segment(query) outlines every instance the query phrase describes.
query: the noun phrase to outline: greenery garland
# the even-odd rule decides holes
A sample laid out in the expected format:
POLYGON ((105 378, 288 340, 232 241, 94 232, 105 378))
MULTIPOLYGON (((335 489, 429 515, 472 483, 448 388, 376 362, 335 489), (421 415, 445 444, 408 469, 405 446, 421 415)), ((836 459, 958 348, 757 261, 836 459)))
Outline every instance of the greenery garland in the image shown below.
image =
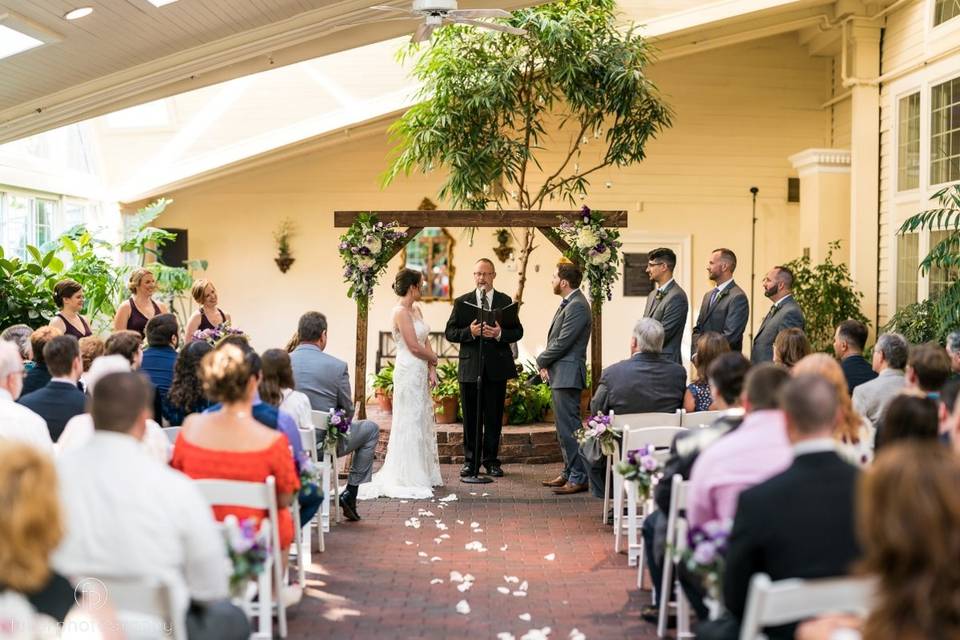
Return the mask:
POLYGON ((612 300, 613 284, 620 278, 619 267, 621 260, 619 233, 616 229, 602 227, 603 217, 591 211, 587 206, 582 206, 581 217, 576 223, 563 222, 558 229, 560 236, 572 247, 565 256, 583 267, 588 281, 592 301, 599 301, 603 299, 612 300))
POLYGON ((344 263, 343 280, 350 285, 348 296, 357 300, 359 307, 365 309, 376 284, 386 267, 391 257, 396 253, 392 250, 407 236, 406 232, 400 230, 396 222, 383 223, 370 213, 362 213, 340 238, 339 251, 344 263))

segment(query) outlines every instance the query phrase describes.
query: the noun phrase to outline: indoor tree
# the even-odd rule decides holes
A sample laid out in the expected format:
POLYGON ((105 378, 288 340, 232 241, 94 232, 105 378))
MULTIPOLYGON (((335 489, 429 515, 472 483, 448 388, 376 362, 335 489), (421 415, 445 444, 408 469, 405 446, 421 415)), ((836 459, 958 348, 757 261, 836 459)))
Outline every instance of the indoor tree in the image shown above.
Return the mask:
MULTIPOLYGON (((400 55, 417 57, 412 73, 422 84, 416 103, 391 128, 396 155, 383 180, 389 184, 398 174, 445 169, 448 174, 438 194, 456 207, 539 210, 552 200, 565 201, 578 208, 590 185, 590 176, 609 166, 628 166, 645 158, 645 143, 671 124, 671 112, 646 72, 652 58, 651 47, 632 25, 619 25, 614 0, 567 0, 515 11, 507 22, 526 31, 524 36, 458 26, 439 28, 426 51, 412 45, 400 55), (547 149, 560 150, 557 161, 546 163, 547 149)), ((534 248, 534 228, 526 228, 521 239, 517 301, 522 301, 529 255, 534 248)))

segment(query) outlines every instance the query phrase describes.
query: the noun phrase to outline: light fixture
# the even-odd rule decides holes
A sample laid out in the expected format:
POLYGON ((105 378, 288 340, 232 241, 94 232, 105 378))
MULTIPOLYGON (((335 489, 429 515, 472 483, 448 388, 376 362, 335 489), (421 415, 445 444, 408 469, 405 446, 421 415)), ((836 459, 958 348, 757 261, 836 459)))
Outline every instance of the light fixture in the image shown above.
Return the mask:
POLYGON ((158 8, 177 1, 178 0, 147 0, 149 3, 158 8))
POLYGON ((8 57, 45 44, 42 40, 28 35, 10 27, 0 24, 0 58, 8 57))
POLYGON ((76 20, 85 17, 89 15, 93 12, 93 8, 88 6, 74 8, 63 15, 66 20, 76 20))

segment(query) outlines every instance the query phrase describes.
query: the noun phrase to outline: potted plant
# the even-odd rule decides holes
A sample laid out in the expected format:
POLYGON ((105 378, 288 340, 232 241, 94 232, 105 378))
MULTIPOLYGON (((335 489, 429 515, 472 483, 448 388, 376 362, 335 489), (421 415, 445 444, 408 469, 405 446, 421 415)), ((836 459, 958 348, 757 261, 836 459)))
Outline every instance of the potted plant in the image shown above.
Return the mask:
POLYGON ((458 368, 457 364, 453 362, 445 362, 438 365, 437 369, 438 385, 431 391, 434 403, 436 424, 451 424, 456 422, 459 402, 459 391, 458 368))
POLYGON ((394 364, 391 361, 372 376, 371 385, 375 392, 375 396, 379 403, 382 410, 388 413, 392 413, 393 380, 394 364))
POLYGON ((273 235, 277 244, 278 256, 274 259, 282 273, 286 273, 295 260, 291 254, 289 242, 294 233, 295 229, 293 221, 288 218, 284 218, 279 224, 273 235))

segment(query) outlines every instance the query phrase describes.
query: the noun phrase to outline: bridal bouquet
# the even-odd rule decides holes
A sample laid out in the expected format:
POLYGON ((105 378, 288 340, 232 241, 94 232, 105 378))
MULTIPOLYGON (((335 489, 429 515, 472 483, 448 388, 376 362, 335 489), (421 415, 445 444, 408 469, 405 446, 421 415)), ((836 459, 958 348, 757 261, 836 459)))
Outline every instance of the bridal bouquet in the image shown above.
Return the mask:
POLYGON ((638 486, 638 491, 642 500, 648 499, 653 486, 662 474, 662 466, 660 462, 654 455, 655 447, 650 444, 627 452, 626 460, 618 463, 616 467, 617 472, 623 475, 624 479, 636 482, 638 486))
POLYGON ((688 546, 681 554, 681 560, 688 570, 702 578, 710 597, 718 606, 721 601, 721 595, 722 579, 729 535, 733 524, 729 519, 708 521, 699 527, 692 528, 688 533, 688 546))
POLYGON ((571 247, 567 257, 584 266, 590 289, 591 299, 600 300, 604 295, 608 301, 612 299, 613 284, 619 279, 619 266, 621 261, 619 232, 615 229, 602 227, 603 217, 594 213, 586 206, 582 206, 580 219, 575 223, 564 222, 559 228, 559 234, 571 247))
POLYGON ((300 493, 306 495, 318 493, 321 480, 321 471, 319 467, 313 460, 311 456, 305 452, 301 452, 299 460, 299 477, 301 486, 300 493))
POLYGON ((247 518, 241 522, 233 515, 227 515, 224 520, 222 529, 232 567, 232 572, 229 580, 230 590, 234 595, 241 596, 249 580, 255 580, 264 570, 270 547, 269 543, 268 526, 262 525, 258 527, 254 518, 247 518))
POLYGON ((609 415, 604 413, 598 413, 587 421, 586 425, 577 430, 574 435, 578 442, 582 445, 594 439, 604 455, 614 455, 616 451, 616 446, 619 440, 619 432, 615 430, 611 427, 611 419, 609 415))
POLYGON ((352 416, 342 409, 338 409, 333 411, 329 419, 324 442, 325 449, 335 452, 341 442, 346 441, 352 421, 352 416))
POLYGON ((248 338, 247 334, 242 330, 232 327, 227 323, 222 323, 213 328, 194 332, 191 338, 195 341, 202 341, 206 342, 213 347, 216 347, 224 338, 236 336, 246 339, 248 338))

